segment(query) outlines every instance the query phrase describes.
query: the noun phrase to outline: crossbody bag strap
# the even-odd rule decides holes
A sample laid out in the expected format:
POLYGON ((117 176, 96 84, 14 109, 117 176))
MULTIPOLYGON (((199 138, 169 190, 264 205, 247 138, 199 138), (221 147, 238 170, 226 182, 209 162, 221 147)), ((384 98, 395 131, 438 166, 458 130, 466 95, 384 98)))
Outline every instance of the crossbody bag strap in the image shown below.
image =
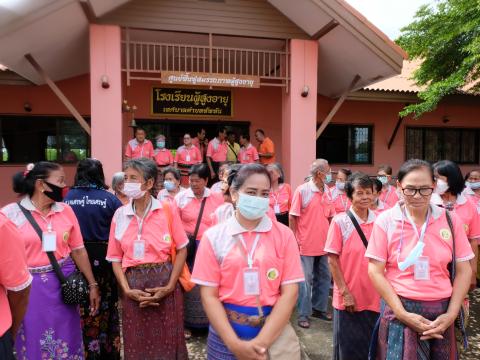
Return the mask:
MULTIPOLYGON (((38 235, 42 242, 42 234, 43 232, 38 224, 33 217, 30 211, 28 210, 19 203, 17 204, 23 213, 26 218, 29 222, 38 235)), ((53 252, 46 252, 48 258, 58 278, 62 284, 66 282, 66 279, 55 257, 53 252)))
POLYGON ((231 144, 227 142, 228 144, 228 146, 234 154, 237 160, 238 160, 238 154, 235 150, 235 148, 231 146, 231 144))
POLYGON ((208 197, 204 197, 201 204, 199 215, 197 219, 196 225, 193 236, 195 240, 196 240, 200 225, 202 217, 204 210, 205 205, 207 198, 208 197))
POLYGON ((448 210, 445 210, 446 214, 447 221, 449 226, 452 237, 452 262, 450 274, 450 278, 452 285, 453 285, 456 274, 456 257, 455 240, 455 236, 454 229, 452 221, 450 214, 448 210))
POLYGON ((368 246, 368 242, 365 235, 362 230, 360 226, 352 212, 349 210, 348 209, 347 214, 349 217, 361 239, 366 249, 368 246))

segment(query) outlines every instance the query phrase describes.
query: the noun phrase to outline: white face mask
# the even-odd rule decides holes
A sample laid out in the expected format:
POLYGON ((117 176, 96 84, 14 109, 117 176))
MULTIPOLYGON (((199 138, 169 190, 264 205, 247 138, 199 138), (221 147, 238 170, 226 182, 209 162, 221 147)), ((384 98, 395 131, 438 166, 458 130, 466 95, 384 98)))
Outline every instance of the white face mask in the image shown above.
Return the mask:
POLYGON ((129 198, 134 199, 138 199, 144 196, 146 192, 145 190, 141 190, 142 183, 125 182, 124 184, 123 193, 129 198))
POLYGON ((435 191, 438 195, 442 195, 446 192, 448 191, 449 187, 448 183, 440 179, 438 179, 436 183, 436 186, 435 191))

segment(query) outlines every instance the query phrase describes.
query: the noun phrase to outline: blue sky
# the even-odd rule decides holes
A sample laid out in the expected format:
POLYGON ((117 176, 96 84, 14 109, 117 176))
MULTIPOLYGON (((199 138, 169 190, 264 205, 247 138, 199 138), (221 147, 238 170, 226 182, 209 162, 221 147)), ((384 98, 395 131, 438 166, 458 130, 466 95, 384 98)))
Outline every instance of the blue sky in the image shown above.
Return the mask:
POLYGON ((345 0, 359 11, 368 19, 379 28, 393 40, 399 36, 401 28, 411 22, 418 8, 424 4, 434 4, 436 0, 345 0))

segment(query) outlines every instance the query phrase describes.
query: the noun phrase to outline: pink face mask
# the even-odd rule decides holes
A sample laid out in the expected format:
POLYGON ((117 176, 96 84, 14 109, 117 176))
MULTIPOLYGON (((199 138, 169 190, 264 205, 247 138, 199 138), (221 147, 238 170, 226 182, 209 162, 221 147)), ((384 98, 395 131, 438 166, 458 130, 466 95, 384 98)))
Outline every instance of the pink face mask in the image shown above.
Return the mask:
POLYGON ((142 183, 126 182, 124 184, 123 193, 129 198, 134 199, 138 199, 144 196, 146 191, 141 189, 142 183))

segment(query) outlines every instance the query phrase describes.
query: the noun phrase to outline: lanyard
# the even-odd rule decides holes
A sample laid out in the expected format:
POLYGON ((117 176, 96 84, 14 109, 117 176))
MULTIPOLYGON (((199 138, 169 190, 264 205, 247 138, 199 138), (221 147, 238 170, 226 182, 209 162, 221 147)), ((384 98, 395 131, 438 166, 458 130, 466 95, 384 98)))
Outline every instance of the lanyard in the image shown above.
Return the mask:
POLYGON ((398 248, 398 252, 397 261, 398 262, 403 244, 404 225, 405 221, 405 214, 409 221, 411 225, 416 232, 418 237, 418 242, 424 242, 425 233, 428 226, 429 220, 430 220, 431 212, 430 208, 429 207, 426 220, 421 229, 420 233, 419 235, 417 227, 408 213, 407 209, 405 209, 405 213, 402 210, 402 224, 400 240, 398 248))
POLYGON ((339 196, 343 207, 346 213, 347 209, 348 201, 344 200, 341 193, 338 193, 338 197, 339 196))
POLYGON ((257 233, 254 242, 250 251, 249 253, 244 239, 242 234, 239 235, 239 238, 242 245, 245 251, 246 257, 247 255, 247 263, 249 268, 252 269, 253 267, 253 261, 254 253, 258 244, 260 237, 260 233, 257 233))
POLYGON ((280 185, 277 192, 273 192, 272 190, 271 194, 274 200, 275 204, 275 205, 279 205, 279 203, 280 193, 283 188, 283 183, 281 187, 280 185))
POLYGON ((52 232, 52 224, 51 220, 49 221, 41 214, 39 214, 40 216, 44 221, 47 225, 47 230, 48 232, 52 232))
POLYGON ((144 221, 150 211, 152 205, 152 201, 150 198, 150 201, 147 207, 144 212, 143 217, 141 218, 136 214, 135 210, 135 206, 133 202, 132 201, 132 205, 134 212, 134 214, 137 220, 138 226, 137 235, 137 239, 141 241, 141 237, 143 226, 144 221))

